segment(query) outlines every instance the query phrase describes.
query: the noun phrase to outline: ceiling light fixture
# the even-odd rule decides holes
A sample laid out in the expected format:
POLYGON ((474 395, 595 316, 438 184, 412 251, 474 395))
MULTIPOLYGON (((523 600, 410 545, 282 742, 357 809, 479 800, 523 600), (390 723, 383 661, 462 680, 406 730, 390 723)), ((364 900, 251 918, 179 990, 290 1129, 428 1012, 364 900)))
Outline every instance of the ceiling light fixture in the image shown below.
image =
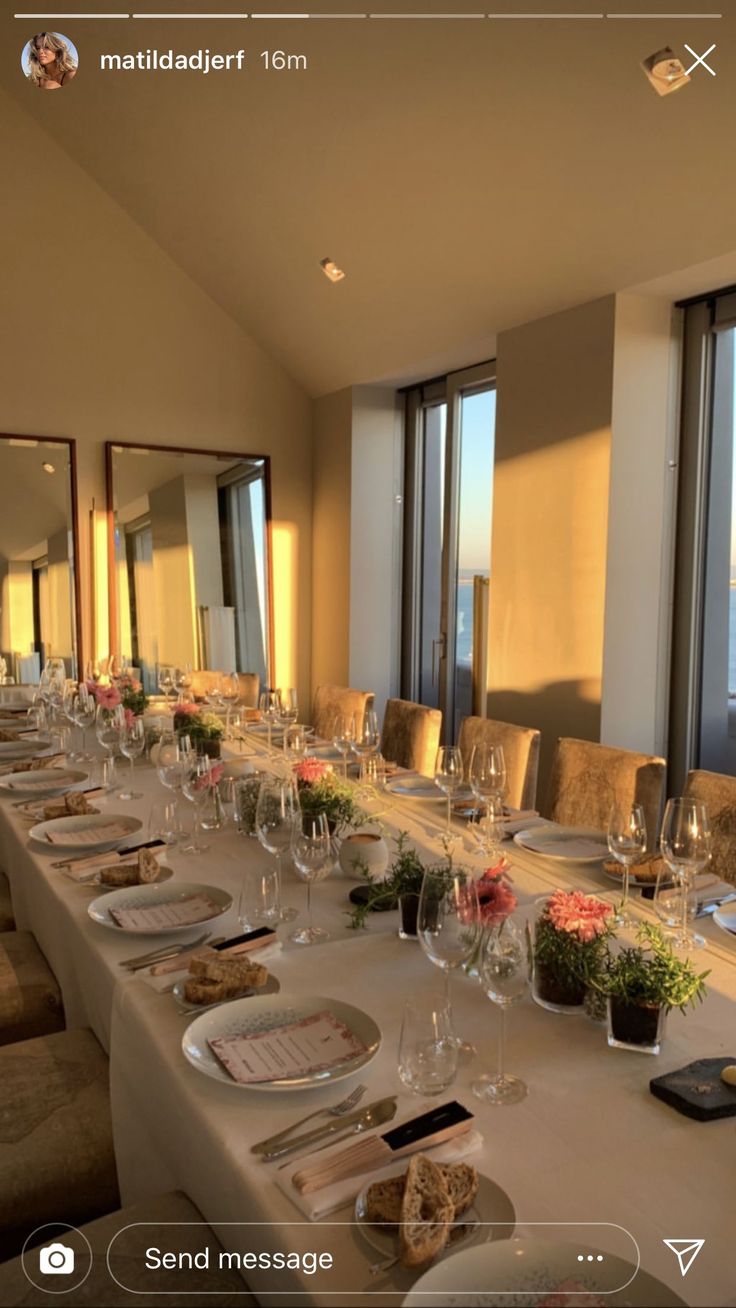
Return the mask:
POLYGON ((643 60, 641 65, 651 85, 661 97, 669 94, 688 83, 691 79, 683 64, 670 47, 665 47, 643 60))
POLYGON ((335 264, 331 258, 325 257, 320 261, 320 265, 326 277, 333 283, 339 282, 345 278, 345 272, 335 264))
POLYGON ((45 462, 41 464, 42 470, 48 474, 54 474, 56 470, 53 464, 49 462, 45 462))

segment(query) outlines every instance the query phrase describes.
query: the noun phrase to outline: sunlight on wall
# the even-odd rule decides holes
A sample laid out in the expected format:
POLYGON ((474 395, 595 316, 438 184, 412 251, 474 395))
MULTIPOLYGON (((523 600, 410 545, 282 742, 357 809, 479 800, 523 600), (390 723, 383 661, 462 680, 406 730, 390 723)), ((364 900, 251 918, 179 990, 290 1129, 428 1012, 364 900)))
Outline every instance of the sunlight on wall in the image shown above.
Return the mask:
POLYGON ((106 658, 110 652, 108 565, 108 519, 106 510, 93 508, 90 513, 91 523, 91 592, 93 621, 92 640, 93 645, 92 654, 93 659, 106 658))
POLYGON ((275 686, 292 686, 296 684, 297 653, 296 648, 296 603, 297 549, 298 533, 295 524, 288 522, 272 521, 273 600, 274 606, 274 653, 273 660, 275 686))

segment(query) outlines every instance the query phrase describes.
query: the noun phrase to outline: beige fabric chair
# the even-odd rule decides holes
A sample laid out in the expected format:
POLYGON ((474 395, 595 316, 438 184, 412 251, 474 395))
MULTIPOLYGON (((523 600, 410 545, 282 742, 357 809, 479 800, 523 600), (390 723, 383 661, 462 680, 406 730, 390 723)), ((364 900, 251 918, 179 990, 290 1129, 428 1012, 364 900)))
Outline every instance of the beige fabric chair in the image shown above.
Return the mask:
POLYGON ((6 932, 15 930, 15 923, 10 886, 7 878, 5 874, 0 872, 0 934, 6 932))
MULTIPOLYGON (((239 702, 242 706, 254 708, 258 706, 260 690, 260 679, 258 674, 252 673, 239 674, 240 698, 239 702)), ((209 690, 224 674, 219 671, 198 670, 192 673, 192 684, 189 692, 194 699, 203 699, 209 690)))
POLYGON ((545 815, 563 825, 592 827, 602 831, 607 830, 611 809, 615 803, 640 803, 643 808, 647 827, 648 849, 654 849, 657 843, 665 794, 666 766, 664 759, 590 742, 561 737, 558 741, 553 760, 545 815))
POLYGON ((372 707, 374 698, 373 693, 335 685, 326 684, 316 687, 313 706, 312 721, 317 736, 323 739, 331 739, 333 721, 338 714, 355 719, 356 732, 361 729, 365 712, 372 707))
POLYGON ((75 1225, 120 1206, 114 1157, 108 1085, 108 1061, 91 1031, 80 1028, 16 1043, 0 1048, 0 1229, 5 1233, 22 1229, 24 1236, 41 1224, 59 1219, 75 1225))
POLYGON ((442 724, 442 714, 440 710, 400 699, 388 699, 386 706, 381 737, 381 752, 386 760, 428 776, 433 777, 442 724))
MULTIPOLYGON (((113 1212, 80 1228, 92 1251, 92 1269, 85 1282, 68 1296, 75 1308, 129 1308, 133 1303, 139 1308, 161 1308, 162 1304, 173 1302, 197 1308, 231 1308, 235 1305, 255 1308, 256 1302, 235 1270, 219 1270, 217 1265, 222 1246, 200 1212, 182 1192, 172 1192, 113 1212), (147 1247, 175 1252, 186 1251, 192 1254, 210 1249, 209 1269, 147 1271, 144 1262, 147 1247), (107 1248, 117 1235, 111 1251, 111 1267, 118 1281, 130 1289, 124 1289, 111 1278, 106 1265, 107 1248), (155 1224, 123 1232, 123 1228, 136 1223, 155 1224), (166 1225, 170 1223, 197 1223, 189 1226, 166 1225), (164 1293, 152 1293, 158 1286, 164 1293)), ((24 1273, 19 1256, 0 1266, 3 1308, 47 1308, 52 1300, 48 1294, 31 1286, 24 1273)), ((59 1231, 59 1238, 75 1252, 76 1267, 85 1269, 89 1255, 86 1243, 77 1232, 59 1231)), ((54 1281, 65 1279, 56 1275, 54 1281)))
POLYGON ((700 770, 693 770, 688 775, 684 790, 686 796, 701 801, 707 806, 712 836, 712 859, 705 871, 736 885, 736 777, 700 770))
POLYGON ((65 1023, 61 993, 55 977, 49 968, 31 933, 26 931, 9 931, 0 935, 0 1046, 63 1030, 65 1023))
POLYGON ((458 743, 462 753, 467 776, 473 747, 483 745, 500 745, 503 749, 507 775, 505 801, 510 807, 522 810, 533 809, 536 803, 537 779, 541 733, 537 730, 490 719, 471 716, 464 719, 461 724, 458 743))

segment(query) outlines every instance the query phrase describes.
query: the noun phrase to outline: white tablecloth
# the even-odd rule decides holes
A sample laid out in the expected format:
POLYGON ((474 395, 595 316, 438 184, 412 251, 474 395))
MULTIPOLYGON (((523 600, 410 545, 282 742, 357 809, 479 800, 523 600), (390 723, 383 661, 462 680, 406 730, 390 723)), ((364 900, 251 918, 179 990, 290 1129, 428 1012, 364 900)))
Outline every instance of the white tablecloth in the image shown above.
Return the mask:
MULTIPOLYGON (((479 1068, 494 1065, 497 1012, 472 980, 459 976, 453 989, 457 1028, 479 1046, 478 1062, 462 1070, 452 1093, 475 1112, 486 1142, 476 1164, 511 1196, 520 1226, 535 1222, 618 1223, 631 1231, 640 1246, 642 1267, 685 1296, 691 1305, 726 1304, 736 1296, 729 1260, 733 1227, 736 1127, 733 1119, 702 1125, 689 1120, 650 1096, 649 1079, 701 1056, 736 1055, 735 950, 712 922, 704 921, 710 947, 699 957, 711 970, 708 999, 694 1014, 670 1014, 666 1043, 658 1059, 607 1049, 604 1029, 583 1018, 553 1015, 525 1000, 509 1016, 508 1066, 530 1086, 527 1100, 509 1109, 487 1109, 471 1096, 468 1083, 479 1068), (663 1239, 698 1236, 707 1242, 685 1283, 663 1239)), ((371 1281, 367 1269, 376 1256, 342 1210, 328 1224, 300 1225, 300 1213, 274 1185, 269 1167, 256 1162, 248 1147, 317 1106, 341 1098, 338 1087, 286 1095, 240 1089, 204 1078, 185 1062, 179 1045, 188 1019, 178 1012, 171 995, 158 993, 142 979, 122 974, 117 961, 146 947, 143 938, 122 937, 90 922, 85 909, 95 891, 75 885, 49 866, 54 856, 30 850, 26 826, 4 799, 0 808, 3 865, 10 875, 19 926, 30 926, 61 983, 69 1025, 90 1024, 110 1054, 114 1127, 123 1202, 177 1187, 185 1190, 210 1222, 265 1222, 258 1239, 274 1248, 287 1228, 290 1248, 330 1248, 336 1270, 324 1279, 294 1274, 277 1282, 284 1295, 273 1296, 274 1280, 250 1271, 247 1279, 264 1304, 335 1303, 351 1292, 372 1291, 370 1302, 398 1303, 407 1283, 403 1272, 371 1281)), ((306 950, 289 944, 271 965, 285 993, 332 995, 356 1004, 373 1016, 382 1029, 383 1045, 374 1062, 341 1090, 361 1079, 369 1086, 365 1102, 398 1092, 400 1117, 417 1111, 421 1104, 400 1087, 395 1067, 403 999, 441 981, 416 944, 398 940, 395 914, 374 915, 366 931, 355 934, 347 928, 347 881, 334 877, 314 888, 315 918, 333 933, 330 943, 306 950)), ((224 832, 211 834, 211 851, 196 858, 173 852, 169 860, 177 879, 210 882, 237 893, 245 863, 266 857, 255 841, 224 832)), ((510 846, 513 877, 524 902, 561 884, 608 890, 597 868, 554 863, 510 846)), ((435 852, 442 807, 401 802, 388 816, 435 852)), ((140 767, 139 779, 148 799, 138 806, 110 800, 107 807, 144 814, 153 793, 163 796, 152 768, 140 767)), ((228 1249, 252 1247, 248 1231, 220 1230, 228 1249)), ((286 898, 301 907, 305 889, 286 873, 286 898)), ((599 1246, 614 1251, 618 1236, 603 1226, 599 1246)), ((234 912, 222 921, 222 934, 238 928, 234 912)))

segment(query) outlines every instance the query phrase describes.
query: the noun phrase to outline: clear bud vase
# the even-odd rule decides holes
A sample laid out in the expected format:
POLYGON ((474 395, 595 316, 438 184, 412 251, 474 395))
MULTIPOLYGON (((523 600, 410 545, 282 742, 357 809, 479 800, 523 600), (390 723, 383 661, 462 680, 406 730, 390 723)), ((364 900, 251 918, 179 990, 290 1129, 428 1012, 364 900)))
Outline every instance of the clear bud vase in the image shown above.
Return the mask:
POLYGON ((218 785, 209 785, 207 789, 208 793, 201 807, 200 822, 201 827, 206 830, 219 830, 225 823, 226 817, 219 790, 218 785))

